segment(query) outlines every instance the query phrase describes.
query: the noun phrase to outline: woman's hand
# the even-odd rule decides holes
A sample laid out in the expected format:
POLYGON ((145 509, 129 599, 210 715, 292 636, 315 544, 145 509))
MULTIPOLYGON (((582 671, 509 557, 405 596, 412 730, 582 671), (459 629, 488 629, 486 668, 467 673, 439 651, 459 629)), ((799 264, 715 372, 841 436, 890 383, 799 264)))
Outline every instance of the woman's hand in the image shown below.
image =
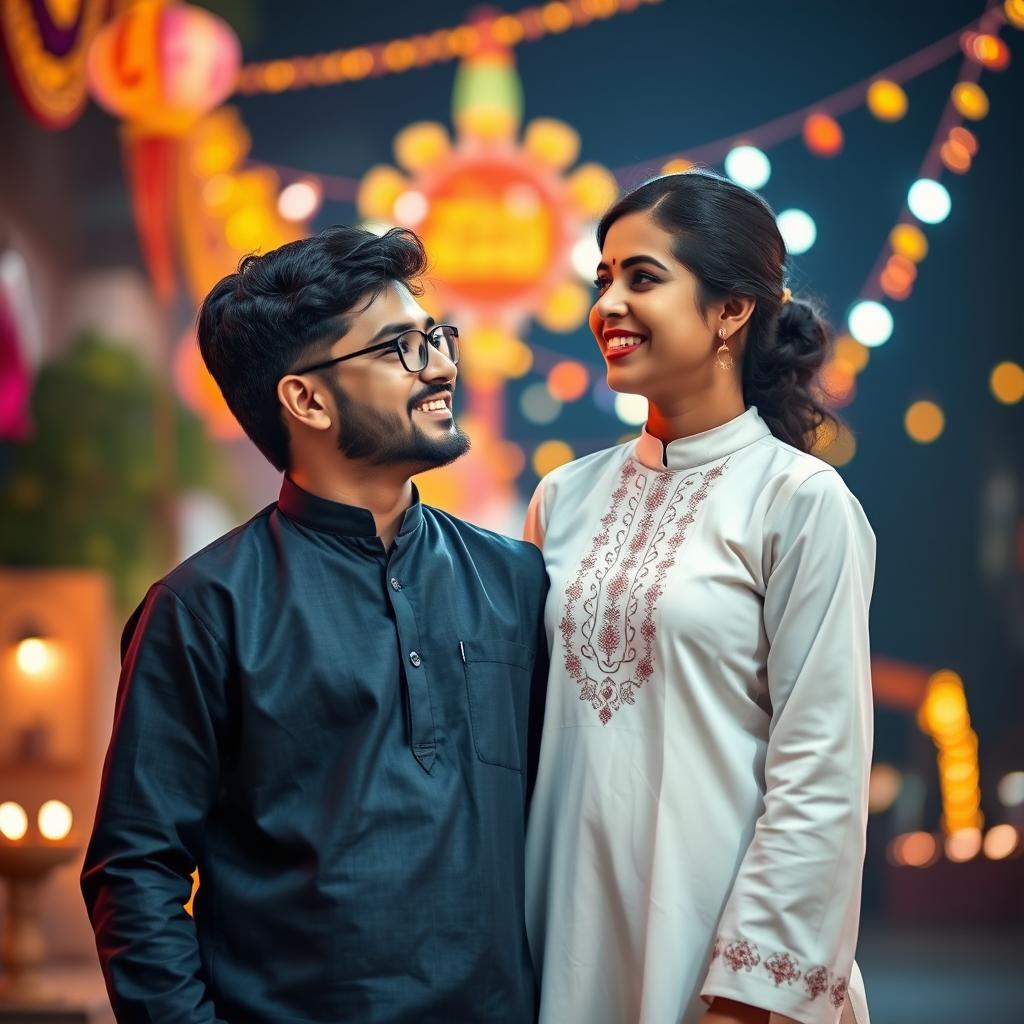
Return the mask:
POLYGON ((733 1000, 715 997, 708 1011, 702 1019, 700 1024, 768 1024, 770 1016, 770 1011, 754 1007, 733 1000))

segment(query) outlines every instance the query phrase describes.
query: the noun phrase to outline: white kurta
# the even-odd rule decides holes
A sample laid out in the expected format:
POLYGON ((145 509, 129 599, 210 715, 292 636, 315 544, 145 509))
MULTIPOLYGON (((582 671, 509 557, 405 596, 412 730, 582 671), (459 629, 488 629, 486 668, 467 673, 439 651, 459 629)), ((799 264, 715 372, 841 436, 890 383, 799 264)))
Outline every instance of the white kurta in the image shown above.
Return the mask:
POLYGON ((665 445, 650 435, 566 464, 542 480, 529 509, 526 536, 543 549, 551 584, 545 616, 552 661, 540 761, 527 838, 527 923, 534 963, 541 979, 541 1024, 694 1024, 714 996, 730 997, 811 1024, 836 1024, 848 998, 867 1020, 853 959, 858 926, 872 724, 867 625, 875 540, 861 508, 832 467, 775 439, 754 408, 718 428, 665 445))

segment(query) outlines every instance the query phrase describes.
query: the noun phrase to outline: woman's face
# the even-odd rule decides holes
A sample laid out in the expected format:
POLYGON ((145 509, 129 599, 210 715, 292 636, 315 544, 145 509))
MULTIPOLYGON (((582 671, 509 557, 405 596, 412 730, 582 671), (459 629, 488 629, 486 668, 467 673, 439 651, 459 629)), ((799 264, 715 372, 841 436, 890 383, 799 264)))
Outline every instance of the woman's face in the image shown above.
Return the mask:
POLYGON ((655 402, 660 395, 678 393, 687 379, 706 372, 721 341, 716 337, 718 310, 709 308, 707 323, 697 306, 698 279, 672 256, 672 236, 655 223, 646 211, 623 216, 615 221, 607 233, 597 274, 599 294, 590 314, 589 325, 607 362, 608 384, 613 391, 643 395, 655 402))

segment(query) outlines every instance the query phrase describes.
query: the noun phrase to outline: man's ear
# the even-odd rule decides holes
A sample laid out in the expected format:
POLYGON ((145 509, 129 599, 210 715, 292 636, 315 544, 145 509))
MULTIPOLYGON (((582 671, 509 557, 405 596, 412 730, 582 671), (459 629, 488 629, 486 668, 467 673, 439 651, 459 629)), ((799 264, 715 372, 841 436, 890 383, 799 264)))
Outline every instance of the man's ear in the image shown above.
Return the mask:
POLYGON ((290 374, 281 378, 277 386, 277 396, 286 414, 299 424, 314 430, 329 430, 332 426, 334 413, 328 392, 313 375, 298 375, 290 374))

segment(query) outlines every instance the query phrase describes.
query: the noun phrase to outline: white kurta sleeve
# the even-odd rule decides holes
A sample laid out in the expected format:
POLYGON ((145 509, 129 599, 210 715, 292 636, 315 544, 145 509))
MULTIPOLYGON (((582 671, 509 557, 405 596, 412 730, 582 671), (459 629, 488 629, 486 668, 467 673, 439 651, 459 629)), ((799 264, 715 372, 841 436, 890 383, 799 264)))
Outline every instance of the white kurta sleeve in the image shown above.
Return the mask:
POLYGON ((527 510, 524 527, 524 539, 542 550, 543 548, 546 526, 546 521, 543 496, 544 484, 542 479, 535 490, 527 510))
POLYGON ((858 928, 872 730, 868 611, 874 568, 874 537, 860 506, 834 471, 825 468, 804 479, 784 505, 766 516, 764 562, 766 577, 763 617, 769 648, 766 673, 771 709, 764 774, 765 804, 721 918, 701 996, 730 998, 793 1018, 802 1024, 836 1024, 842 1011, 852 968, 858 928))

